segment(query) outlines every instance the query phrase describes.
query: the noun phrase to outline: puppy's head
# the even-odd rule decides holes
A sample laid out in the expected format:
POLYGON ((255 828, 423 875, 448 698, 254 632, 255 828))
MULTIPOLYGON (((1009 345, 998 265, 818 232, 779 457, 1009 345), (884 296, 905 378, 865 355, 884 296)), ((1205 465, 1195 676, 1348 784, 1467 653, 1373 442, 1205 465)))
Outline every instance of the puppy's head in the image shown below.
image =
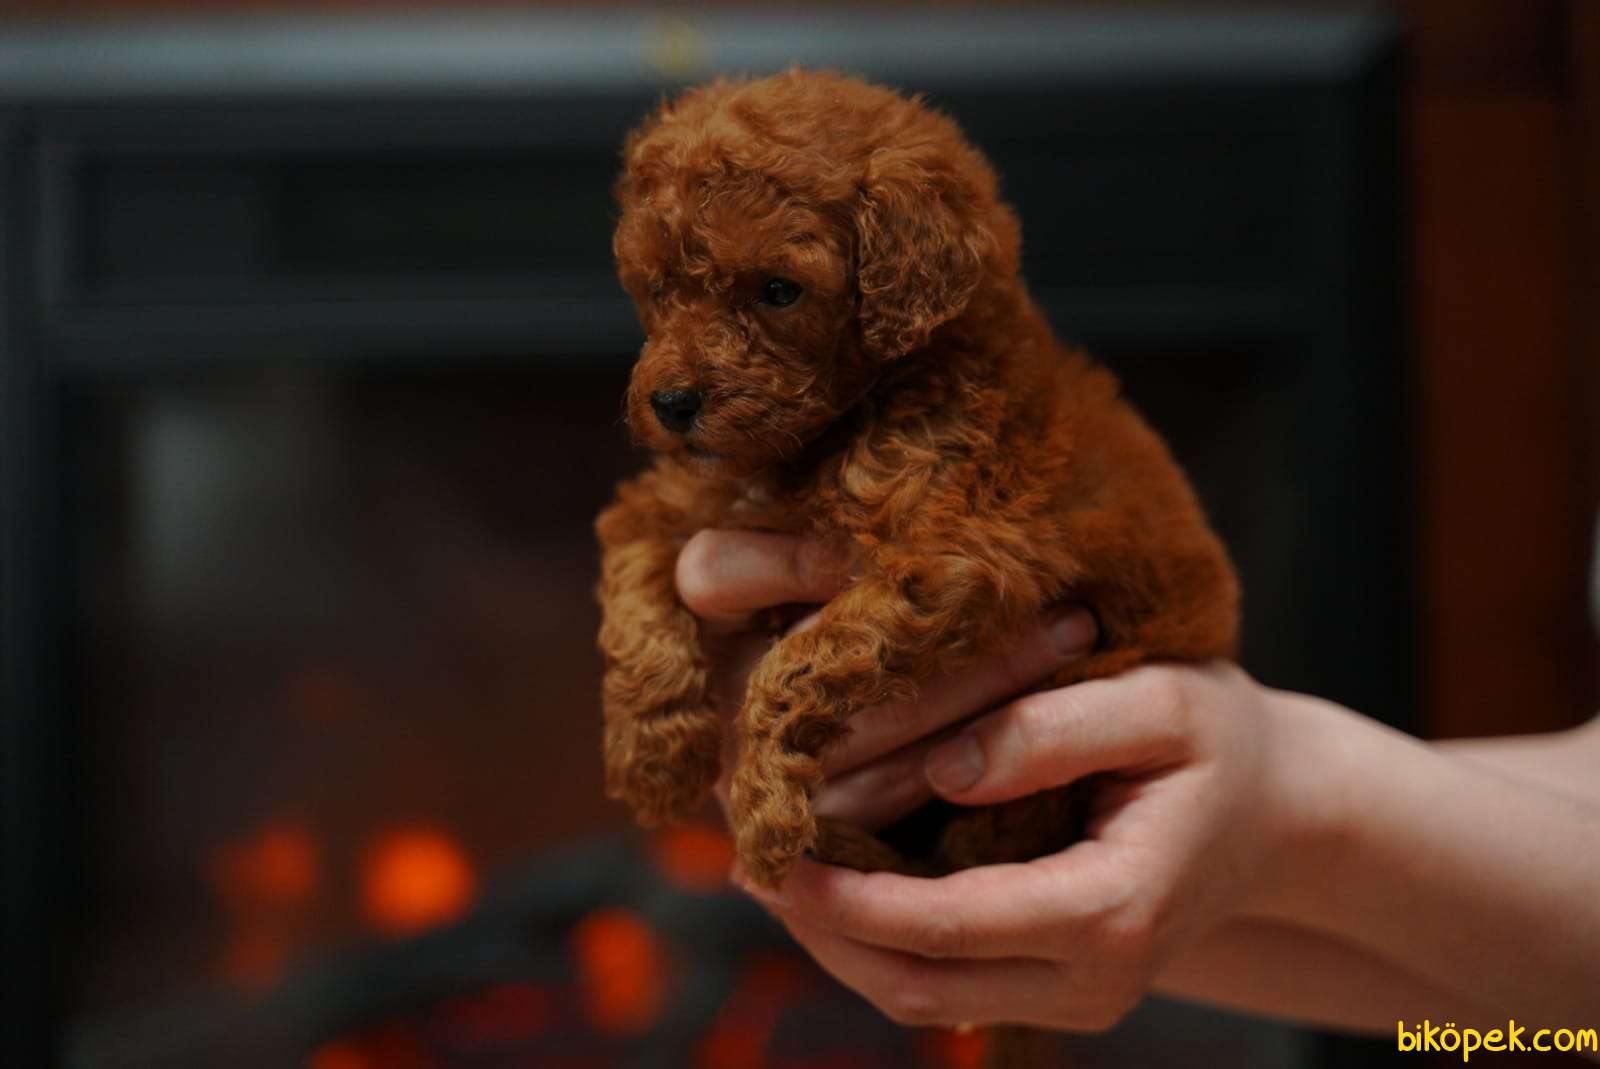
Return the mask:
POLYGON ((916 358, 936 328, 963 313, 986 279, 1008 284, 1016 274, 1018 239, 1014 219, 997 198, 993 171, 947 118, 885 89, 835 74, 792 72, 757 81, 712 83, 669 102, 628 138, 617 192, 621 213, 613 242, 622 283, 635 302, 647 337, 628 389, 627 416, 636 438, 655 450, 692 457, 729 472, 750 472, 796 454, 840 414, 862 399, 890 361, 916 358))

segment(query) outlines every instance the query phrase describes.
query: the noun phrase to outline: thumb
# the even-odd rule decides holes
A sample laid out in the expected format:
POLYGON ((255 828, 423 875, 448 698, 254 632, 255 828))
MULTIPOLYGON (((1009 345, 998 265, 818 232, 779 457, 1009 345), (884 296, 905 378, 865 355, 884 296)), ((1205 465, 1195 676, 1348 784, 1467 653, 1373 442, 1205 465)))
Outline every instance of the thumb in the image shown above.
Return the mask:
POLYGON ((1148 667, 1114 678, 1094 680, 1022 697, 996 709, 928 753, 923 771, 932 789, 947 800, 966 805, 993 804, 1061 786, 1096 772, 1145 770, 1181 759, 1188 752, 1189 741, 1184 727, 1182 677, 1172 668, 1148 667))

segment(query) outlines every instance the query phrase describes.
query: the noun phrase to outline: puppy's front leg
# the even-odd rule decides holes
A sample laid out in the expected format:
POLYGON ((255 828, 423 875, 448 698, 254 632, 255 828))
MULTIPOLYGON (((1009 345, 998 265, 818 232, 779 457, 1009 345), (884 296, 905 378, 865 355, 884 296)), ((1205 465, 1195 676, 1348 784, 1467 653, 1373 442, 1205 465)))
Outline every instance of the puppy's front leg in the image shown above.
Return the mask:
POLYGON ((809 798, 823 780, 820 754, 843 733, 847 719, 866 706, 910 695, 927 662, 954 637, 946 627, 912 605, 892 583, 868 579, 845 591, 826 607, 814 628, 787 636, 767 653, 751 676, 739 718, 740 758, 731 784, 731 818, 741 865, 756 882, 776 888, 799 855, 814 845, 818 833, 809 798))
POLYGON ((696 620, 678 599, 673 575, 681 542, 674 513, 659 509, 647 494, 646 479, 624 487, 619 499, 596 522, 602 548, 602 576, 598 591, 603 617, 598 642, 606 664, 602 688, 605 727, 604 750, 607 795, 629 805, 641 823, 653 825, 687 816, 705 800, 719 773, 722 725, 706 699, 708 665, 699 645, 696 620))

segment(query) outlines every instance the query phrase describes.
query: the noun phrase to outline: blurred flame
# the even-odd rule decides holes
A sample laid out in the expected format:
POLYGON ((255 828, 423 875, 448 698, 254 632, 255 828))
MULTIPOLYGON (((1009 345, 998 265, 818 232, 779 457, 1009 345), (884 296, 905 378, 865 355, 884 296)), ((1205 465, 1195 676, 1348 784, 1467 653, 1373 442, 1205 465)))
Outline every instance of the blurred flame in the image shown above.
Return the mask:
POLYGON ((954 1029, 939 1029, 924 1033, 922 1045, 935 1063, 953 1069, 981 1069, 989 1043, 990 1034, 987 1029, 958 1028, 954 1029))
POLYGON ((389 830, 369 842, 362 855, 360 869, 362 913, 369 926, 388 935, 405 935, 453 921, 463 915, 471 905, 477 889, 474 869, 457 840, 437 828, 424 824, 389 830))
POLYGON ((807 987, 807 975, 797 963, 782 956, 759 956, 752 959, 731 995, 721 1008, 697 1050, 694 1063, 695 1069, 745 1069, 763 1064, 767 1046, 785 1005, 801 996, 807 987))
POLYGON ((733 844, 728 836, 714 827, 704 824, 687 824, 664 828, 657 832, 652 841, 654 859, 659 870, 673 884, 688 890, 706 893, 718 891, 726 886, 734 855, 733 844))
POLYGON ((342 1041, 336 1041, 323 1044, 314 1050, 308 1059, 306 1069, 381 1069, 376 1063, 370 1060, 362 1049, 354 1043, 342 1041))
POLYGON ((321 851, 310 827, 304 820, 281 814, 260 825, 256 830, 211 850, 203 863, 206 877, 229 916, 230 930, 215 967, 221 978, 242 991, 259 992, 268 988, 281 976, 303 939, 307 914, 322 882, 321 851))
POLYGON ((409 1028, 390 1025, 372 1030, 362 1035, 343 1038, 324 1043, 312 1051, 305 1064, 305 1069, 443 1069, 442 1064, 429 1051, 424 1043, 409 1028))
POLYGON ((601 1031, 630 1035, 646 1032, 659 1016, 666 999, 667 964, 665 950, 655 933, 636 914, 621 908, 604 908, 588 914, 574 926, 571 937, 586 1014, 593 1025, 601 1031))
POLYGON ((430 1015, 430 1026, 445 1035, 467 1037, 477 1046, 525 1042, 549 1028, 557 1016, 555 1001, 550 992, 527 982, 510 982, 467 995, 451 997, 436 1006, 430 1015))
POLYGON ((303 907, 314 896, 321 881, 320 859, 317 844, 308 824, 302 820, 281 816, 266 822, 252 835, 227 843, 211 852, 207 862, 207 876, 215 891, 232 910, 242 913, 260 910, 282 910, 303 907))

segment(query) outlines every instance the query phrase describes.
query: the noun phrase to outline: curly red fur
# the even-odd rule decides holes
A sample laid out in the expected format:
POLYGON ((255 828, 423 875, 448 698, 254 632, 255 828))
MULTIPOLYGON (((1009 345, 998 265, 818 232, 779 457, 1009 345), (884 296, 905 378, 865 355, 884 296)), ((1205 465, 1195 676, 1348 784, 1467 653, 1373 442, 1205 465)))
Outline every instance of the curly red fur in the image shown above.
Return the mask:
POLYGON ((1007 643, 1057 601, 1090 605, 1101 623, 1100 649, 1056 678, 1057 684, 1115 672, 1146 659, 1206 659, 1235 653, 1238 592, 1228 559, 1166 447, 1121 398, 1113 375, 1059 344, 1018 277, 1019 229, 989 166, 949 119, 915 100, 841 75, 795 71, 758 81, 717 81, 667 103, 627 140, 614 247, 623 284, 636 301, 647 338, 628 391, 627 418, 636 436, 659 454, 652 470, 625 485, 600 519, 607 786, 647 821, 669 819, 700 803, 718 773, 721 717, 711 706, 695 622, 673 591, 673 562, 686 537, 706 525, 798 532, 848 549, 860 579, 824 609, 817 627, 777 640, 751 677, 739 716, 730 816, 742 865, 753 879, 775 886, 804 850, 841 863, 933 872, 1059 850, 1077 831, 1065 791, 965 814, 950 823, 931 856, 905 860, 860 830, 817 825, 809 798, 822 779, 820 756, 861 708, 913 691, 934 672, 1007 643), (658 424, 648 398, 661 389, 697 389, 704 406, 686 435, 658 424), (761 284, 773 276, 794 280, 804 293, 790 308, 761 303, 761 284))

